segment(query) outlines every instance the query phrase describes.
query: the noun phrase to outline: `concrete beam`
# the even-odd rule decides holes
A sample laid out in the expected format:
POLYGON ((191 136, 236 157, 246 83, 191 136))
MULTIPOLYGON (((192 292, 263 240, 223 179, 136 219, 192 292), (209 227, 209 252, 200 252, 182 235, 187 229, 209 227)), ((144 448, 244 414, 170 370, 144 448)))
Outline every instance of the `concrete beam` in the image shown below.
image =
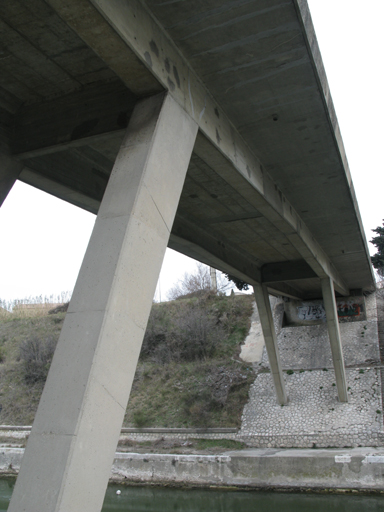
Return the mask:
POLYGON ((97 214, 100 204, 100 198, 89 197, 89 193, 82 193, 81 188, 72 184, 63 183, 49 176, 45 176, 36 170, 24 167, 19 176, 19 180, 38 189, 43 191, 92 213, 97 214))
POLYGON ((364 229, 354 188, 344 145, 340 129, 327 78, 310 12, 307 0, 293 0, 298 14, 298 18, 303 28, 303 32, 309 52, 308 53, 312 62, 313 69, 322 94, 322 99, 325 107, 324 110, 332 127, 331 132, 336 144, 341 165, 345 172, 348 183, 350 197, 354 207, 354 211, 359 227, 359 233, 365 249, 365 257, 367 258, 372 278, 372 283, 376 282, 370 259, 366 236, 364 234, 364 229))
POLYGON ((198 126, 171 97, 163 94, 143 101, 136 106, 112 172, 80 272, 25 452, 22 465, 9 508, 9 512, 100 511, 136 367, 157 281, 195 140, 198 126))
POLYGON ((343 280, 325 253, 287 199, 269 177, 267 173, 263 171, 263 187, 259 187, 253 178, 250 169, 247 177, 241 172, 234 172, 234 168, 239 171, 239 167, 225 155, 221 152, 212 150, 213 142, 208 140, 203 134, 199 133, 195 147, 194 152, 236 190, 266 218, 281 231, 282 235, 302 256, 318 277, 325 277, 329 276, 334 280, 336 290, 343 295, 348 295, 349 291, 343 280))
POLYGON ((285 283, 276 283, 276 285, 266 285, 269 294, 277 297, 284 296, 290 298, 294 300, 304 300, 305 297, 302 291, 300 291, 293 287, 285 283))
POLYGON ((261 269, 263 283, 269 283, 312 278, 317 277, 316 273, 313 270, 306 262, 305 260, 299 260, 295 261, 281 262, 263 265, 261 269))
POLYGON ((339 399, 340 402, 348 402, 347 387, 343 354, 340 333, 335 295, 332 280, 328 278, 323 278, 321 282, 324 305, 326 312, 327 326, 330 340, 331 348, 339 399))
POLYGON ((60 151, 73 147, 78 147, 99 139, 114 135, 118 132, 124 133, 136 102, 138 98, 128 90, 121 81, 88 86, 81 90, 49 101, 25 106, 19 110, 16 117, 11 149, 13 154, 19 159, 25 159, 60 151), (36 126, 40 127, 37 131, 36 126))
POLYGON ((112 45, 118 44, 116 33, 138 59, 148 70, 148 74, 153 76, 191 116, 197 122, 202 133, 206 138, 238 173, 233 173, 238 181, 241 177, 258 192, 264 203, 260 211, 263 215, 281 228, 291 242, 319 277, 331 276, 337 290, 344 295, 348 295, 348 289, 335 268, 291 204, 271 179, 260 161, 250 149, 184 57, 163 29, 139 0, 132 0, 128 2, 121 0, 47 0, 57 12, 103 59, 132 90, 132 78, 127 75, 127 68, 122 60, 118 64, 108 52, 101 53, 98 42, 100 31, 105 32, 112 45), (87 17, 87 24, 79 20, 85 13, 87 17), (103 25, 102 18, 108 23, 103 25))
POLYGON ((276 391, 278 402, 282 405, 286 404, 288 400, 286 392, 277 344, 277 339, 273 319, 267 287, 264 285, 256 284, 254 287, 254 294, 261 324, 269 361, 274 384, 276 391))
POLYGON ((185 218, 178 215, 175 220, 172 230, 169 246, 170 247, 215 268, 232 275, 251 284, 261 281, 261 274, 259 269, 253 261, 245 257, 240 251, 235 249, 221 237, 217 236, 185 218))
POLYGON ((3 203, 18 177, 23 168, 23 164, 14 159, 6 152, 0 152, 0 208, 3 203))

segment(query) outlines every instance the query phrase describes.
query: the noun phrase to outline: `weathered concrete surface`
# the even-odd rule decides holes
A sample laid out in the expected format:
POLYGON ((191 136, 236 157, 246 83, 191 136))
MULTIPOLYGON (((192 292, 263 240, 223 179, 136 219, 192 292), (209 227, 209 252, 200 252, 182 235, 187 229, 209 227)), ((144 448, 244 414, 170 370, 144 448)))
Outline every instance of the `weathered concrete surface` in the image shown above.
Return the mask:
POLYGON ((26 452, 8 512, 46 512, 54 510, 92 512, 101 509, 109 473, 125 412, 157 281, 197 132, 197 126, 170 96, 161 94, 143 101, 136 105, 104 196, 64 323, 27 446, 26 452))
MULTIPOLYGON (((217 456, 203 455, 154 454, 116 453, 110 476, 110 481, 122 483, 135 482, 140 483, 159 484, 213 486, 235 486, 251 488, 320 489, 351 489, 384 492, 384 448, 356 448, 352 449, 331 450, 255 449, 226 452, 217 456)), ((0 474, 16 474, 19 468, 24 449, 0 448, 0 474)))

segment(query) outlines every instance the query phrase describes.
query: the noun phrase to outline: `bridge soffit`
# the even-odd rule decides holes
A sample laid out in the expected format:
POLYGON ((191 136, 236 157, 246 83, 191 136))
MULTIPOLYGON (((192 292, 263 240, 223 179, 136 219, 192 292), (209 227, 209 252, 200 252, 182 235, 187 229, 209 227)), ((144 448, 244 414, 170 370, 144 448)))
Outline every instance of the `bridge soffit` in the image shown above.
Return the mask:
MULTIPOLYGON (((172 41, 139 0, 124 2, 119 0, 47 0, 55 10, 78 34, 117 74, 134 94, 145 94, 158 92, 159 87, 167 89, 172 96, 198 124, 201 134, 198 138, 201 148, 208 143, 222 156, 221 160, 235 170, 239 183, 245 181, 251 189, 258 194, 260 200, 259 211, 280 229, 314 271, 318 277, 331 277, 338 292, 344 295, 348 295, 348 288, 327 256, 293 207, 274 183, 257 157, 253 154, 240 135, 172 41), (120 48, 126 55, 126 60, 116 58, 113 48, 120 48), (136 81, 136 91, 133 82, 136 75, 144 88, 140 91, 136 81), (100 33, 104 34, 107 42, 102 49, 100 45, 100 33), (132 64, 133 70, 131 76, 127 70, 132 64), (84 12, 88 16, 84 20, 84 12)), ((204 157, 208 164, 212 150, 203 149, 204 157)))

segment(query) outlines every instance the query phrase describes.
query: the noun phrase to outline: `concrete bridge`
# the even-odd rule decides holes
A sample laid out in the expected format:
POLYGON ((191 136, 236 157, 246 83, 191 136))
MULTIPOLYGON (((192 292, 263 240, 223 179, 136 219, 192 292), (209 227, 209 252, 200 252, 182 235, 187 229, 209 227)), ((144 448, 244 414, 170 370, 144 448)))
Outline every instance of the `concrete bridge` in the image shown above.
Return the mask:
POLYGON ((287 402, 267 293, 299 299, 324 298, 340 402, 347 401, 344 366, 334 296, 373 290, 374 280, 344 149, 306 0, 207 0, 203 2, 146 0, 2 0, 0 7, 0 66, 0 203, 17 179, 98 214, 33 427, 9 512, 95 511, 100 510, 166 245, 253 284, 279 403, 287 402))

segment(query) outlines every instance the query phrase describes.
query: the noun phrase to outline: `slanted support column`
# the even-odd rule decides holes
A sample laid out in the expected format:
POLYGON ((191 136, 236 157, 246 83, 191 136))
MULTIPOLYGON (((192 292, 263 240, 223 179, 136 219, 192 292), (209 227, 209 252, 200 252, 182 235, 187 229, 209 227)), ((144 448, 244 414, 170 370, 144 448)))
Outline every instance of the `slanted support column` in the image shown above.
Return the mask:
POLYGON ((338 318, 333 282, 331 278, 322 278, 321 282, 323 299, 326 313, 327 324, 330 341, 334 367, 339 399, 340 402, 348 402, 347 388, 343 354, 338 318))
POLYGON ((261 284, 256 284, 254 287, 254 294, 261 324, 266 347, 272 375, 274 384, 276 390, 278 402, 282 405, 286 404, 288 400, 285 388, 277 344, 277 339, 273 319, 267 287, 261 284))
POLYGON ((4 153, 0 153, 0 208, 3 203, 18 177, 23 167, 23 164, 17 160, 13 160, 9 155, 4 153))
POLYGON ((197 125, 171 97, 162 94, 142 101, 135 108, 106 189, 65 320, 22 463, 21 469, 8 512, 97 512, 101 509, 123 419, 158 278, 197 132, 197 125))

